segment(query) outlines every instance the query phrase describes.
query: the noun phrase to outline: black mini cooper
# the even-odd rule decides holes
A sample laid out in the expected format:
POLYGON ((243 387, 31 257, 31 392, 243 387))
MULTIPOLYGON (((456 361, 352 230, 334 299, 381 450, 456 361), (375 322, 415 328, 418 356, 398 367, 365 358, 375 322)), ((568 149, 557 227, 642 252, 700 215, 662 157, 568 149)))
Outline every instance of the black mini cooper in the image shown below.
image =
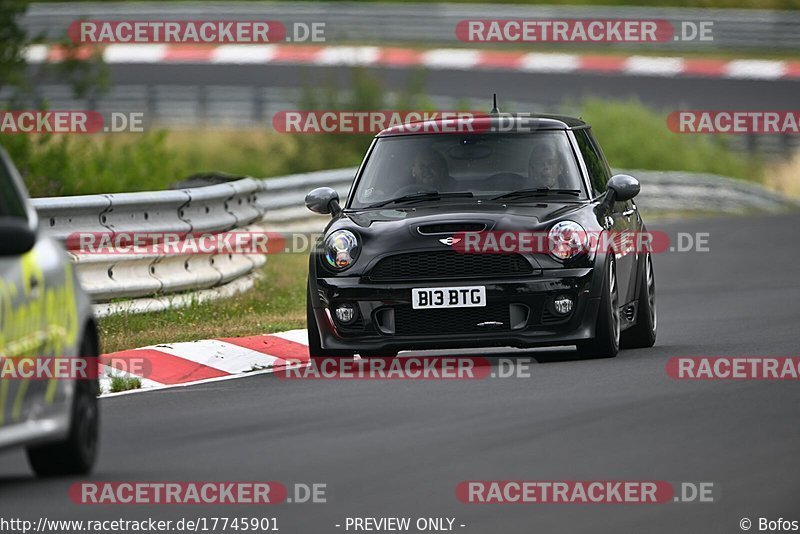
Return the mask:
POLYGON ((333 215, 310 258, 307 300, 309 350, 312 356, 390 356, 406 350, 575 345, 585 357, 614 357, 621 348, 650 347, 655 343, 657 322, 653 268, 649 248, 633 245, 625 236, 647 235, 633 199, 641 189, 637 180, 627 175, 612 176, 607 162, 587 123, 567 116, 541 115, 518 117, 494 114, 451 129, 441 121, 390 128, 377 135, 358 171, 344 208, 333 188, 318 188, 308 194, 306 204, 311 211, 333 215))

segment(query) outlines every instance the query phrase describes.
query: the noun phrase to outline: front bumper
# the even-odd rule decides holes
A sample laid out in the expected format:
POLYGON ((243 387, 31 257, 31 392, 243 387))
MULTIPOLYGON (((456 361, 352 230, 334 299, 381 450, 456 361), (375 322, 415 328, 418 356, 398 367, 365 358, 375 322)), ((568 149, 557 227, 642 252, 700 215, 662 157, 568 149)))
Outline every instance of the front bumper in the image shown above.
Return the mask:
POLYGON ((311 279, 311 295, 313 309, 319 329, 322 349, 343 350, 367 355, 408 350, 449 349, 498 346, 529 347, 571 345, 594 337, 600 297, 595 267, 581 268, 545 269, 536 274, 517 278, 423 281, 376 283, 356 276, 322 277, 311 279), (411 289, 417 287, 486 286, 487 306, 480 308, 453 308, 433 310, 411 310, 411 289), (341 303, 354 304, 358 312, 357 319, 349 325, 344 325, 335 318, 334 308, 341 303), (563 318, 553 312, 552 299, 559 295, 570 295, 574 301, 573 311, 563 318))

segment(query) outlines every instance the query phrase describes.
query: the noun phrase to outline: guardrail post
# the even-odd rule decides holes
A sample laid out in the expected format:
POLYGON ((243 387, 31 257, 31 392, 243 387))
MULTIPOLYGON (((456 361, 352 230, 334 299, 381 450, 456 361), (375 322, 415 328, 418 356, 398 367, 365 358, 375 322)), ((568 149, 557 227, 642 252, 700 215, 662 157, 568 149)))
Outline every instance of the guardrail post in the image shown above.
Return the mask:
POLYGON ((262 86, 253 86, 253 116, 255 120, 255 125, 258 126, 262 125, 265 119, 265 104, 262 86))

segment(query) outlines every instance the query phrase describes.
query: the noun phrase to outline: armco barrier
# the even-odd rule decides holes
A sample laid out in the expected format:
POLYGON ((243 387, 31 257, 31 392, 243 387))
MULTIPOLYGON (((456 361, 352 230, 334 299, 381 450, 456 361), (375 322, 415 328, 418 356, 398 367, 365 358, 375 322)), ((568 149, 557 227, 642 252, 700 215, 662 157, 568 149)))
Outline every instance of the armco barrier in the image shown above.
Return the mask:
POLYGON ((101 223, 101 217, 111 206, 110 199, 104 195, 92 195, 63 198, 42 198, 34 200, 34 204, 38 212, 41 225, 56 238, 64 240, 77 229, 87 232, 107 232, 109 229, 101 223))
MULTIPOLYGON (((357 168, 345 168, 259 180, 249 178, 218 185, 173 191, 149 192, 34 199, 43 229, 62 241, 75 232, 210 232, 320 231, 331 218, 312 214, 304 207, 304 197, 309 190, 324 185, 338 190, 342 204, 346 201, 357 168)), ((226 297, 251 288, 260 268, 266 261, 266 256, 257 254, 107 255, 87 254, 71 251, 82 284, 97 303, 94 310, 99 315, 127 312, 138 313, 188 305, 197 301, 226 297)), ((795 202, 755 184, 715 175, 634 170, 622 172, 636 176, 642 182, 642 191, 636 202, 646 212, 698 210, 711 211, 781 210, 798 206, 795 202)))
MULTIPOLYGON (((180 190, 34 199, 33 203, 40 215, 44 230, 63 242, 74 233, 105 233, 113 236, 122 233, 170 233, 185 234, 190 232, 265 231, 258 223, 266 212, 259 204, 259 195, 263 193, 265 181, 248 178, 219 185, 180 190)), ((157 300, 163 296, 190 291, 201 291, 203 299, 223 296, 251 287, 256 269, 264 265, 266 258, 262 255, 238 254, 188 254, 174 255, 152 254, 129 255, 123 254, 88 254, 76 249, 68 251, 77 268, 82 285, 97 303, 107 303, 121 299, 138 299, 127 303, 96 304, 96 311, 102 315, 122 311, 143 311, 170 306, 169 302, 190 303, 193 297, 184 295, 172 301, 157 300), (232 283, 247 278, 247 283, 232 283)))

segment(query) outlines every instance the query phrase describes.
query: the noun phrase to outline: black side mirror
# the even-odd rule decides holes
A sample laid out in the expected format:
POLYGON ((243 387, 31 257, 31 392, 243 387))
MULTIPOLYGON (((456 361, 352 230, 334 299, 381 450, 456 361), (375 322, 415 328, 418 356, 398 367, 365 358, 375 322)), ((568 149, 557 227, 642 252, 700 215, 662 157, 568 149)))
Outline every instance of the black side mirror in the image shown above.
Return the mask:
POLYGON ((24 254, 29 251, 34 247, 36 240, 36 232, 31 229, 29 223, 26 219, 18 217, 0 217, 0 256, 12 256, 24 254))
POLYGON ((311 211, 320 214, 330 214, 334 216, 338 215, 342 211, 339 202, 339 195, 334 189, 327 187, 320 187, 309 192, 305 198, 305 206, 311 211))
POLYGON ((613 191, 614 197, 613 201, 618 201, 623 202, 631 199, 638 195, 640 191, 640 184, 638 180, 630 175, 619 174, 613 176, 608 182, 607 187, 609 191, 613 191))

